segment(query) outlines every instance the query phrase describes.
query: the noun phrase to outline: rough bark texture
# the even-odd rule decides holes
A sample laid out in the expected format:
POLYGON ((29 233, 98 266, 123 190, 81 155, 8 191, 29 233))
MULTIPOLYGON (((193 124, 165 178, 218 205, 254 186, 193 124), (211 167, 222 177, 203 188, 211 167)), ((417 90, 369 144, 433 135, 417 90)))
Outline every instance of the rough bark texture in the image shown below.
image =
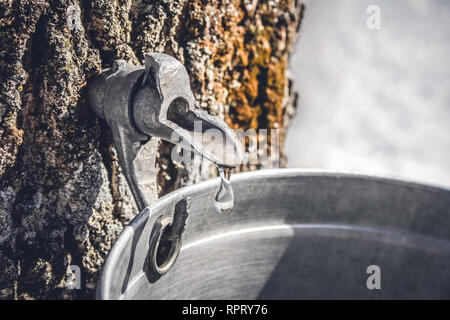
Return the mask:
MULTIPOLYGON (((85 87, 87 79, 120 58, 136 64, 141 63, 145 52, 158 51, 173 55, 184 63, 190 75, 192 88, 201 107, 225 119, 232 128, 280 128, 282 136, 295 107, 295 96, 286 72, 289 52, 299 28, 302 6, 299 0, 231 0, 227 1, 199 0, 99 0, 95 1, 59 0, 0 0, 0 297, 21 299, 46 298, 92 298, 97 276, 108 251, 125 224, 138 212, 119 166, 109 130, 90 110, 85 99, 85 87), (69 264, 80 265, 82 273, 82 290, 66 290, 67 270, 69 264)), ((215 174, 211 167, 203 162, 197 167, 180 168, 169 160, 171 147, 162 142, 159 149, 158 170, 158 190, 161 195, 183 185, 193 183, 215 174)), ((254 165, 240 170, 254 169, 254 165)))

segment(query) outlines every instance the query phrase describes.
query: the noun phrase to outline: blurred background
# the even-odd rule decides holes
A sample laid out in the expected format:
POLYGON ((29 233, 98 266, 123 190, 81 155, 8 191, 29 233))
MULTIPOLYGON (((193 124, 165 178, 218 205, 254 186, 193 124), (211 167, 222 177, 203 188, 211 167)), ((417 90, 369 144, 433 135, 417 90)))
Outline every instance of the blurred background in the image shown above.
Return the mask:
MULTIPOLYGON (((450 186, 450 67, 450 0, 376 0, 368 1, 346 0, 305 0, 306 8, 301 31, 290 66, 299 96, 299 108, 288 133, 285 149, 287 153, 289 167, 318 168, 353 171, 408 178, 424 182, 450 186), (368 29, 367 20, 373 18, 373 11, 366 12, 371 4, 379 8, 379 29, 368 29)), ((374 20, 370 20, 369 24, 372 28, 374 20)))

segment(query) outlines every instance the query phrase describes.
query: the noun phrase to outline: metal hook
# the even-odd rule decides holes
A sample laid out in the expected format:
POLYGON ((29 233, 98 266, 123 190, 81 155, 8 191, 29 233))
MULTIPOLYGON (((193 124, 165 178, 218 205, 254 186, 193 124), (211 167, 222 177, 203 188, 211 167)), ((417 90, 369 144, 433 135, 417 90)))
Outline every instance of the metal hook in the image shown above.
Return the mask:
POLYGON ((164 218, 160 216, 155 223, 150 236, 149 245, 149 251, 147 257, 147 261, 145 269, 147 275, 150 281, 156 281, 160 277, 169 271, 176 261, 180 251, 182 243, 182 234, 185 228, 190 209, 191 200, 190 196, 177 202, 174 211, 173 218, 164 218))

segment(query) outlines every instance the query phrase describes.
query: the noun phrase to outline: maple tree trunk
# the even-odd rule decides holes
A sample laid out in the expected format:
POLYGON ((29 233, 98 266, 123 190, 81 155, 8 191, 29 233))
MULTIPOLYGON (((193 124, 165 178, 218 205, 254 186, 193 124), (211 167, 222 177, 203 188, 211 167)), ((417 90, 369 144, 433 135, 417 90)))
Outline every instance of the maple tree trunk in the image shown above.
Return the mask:
MULTIPOLYGON (((8 299, 92 298, 97 277, 108 252, 121 230, 138 212, 125 178, 121 173, 109 128, 95 116, 86 103, 86 82, 89 77, 110 66, 115 59, 124 59, 133 64, 141 64, 145 52, 163 52, 174 56, 186 66, 191 79, 191 86, 200 107, 222 118, 234 129, 279 128, 282 138, 295 109, 296 95, 287 74, 288 57, 299 28, 303 6, 299 0, 234 0, 224 1, 202 0, 189 1, 137 0, 55 0, 51 1, 29 0, 8 0, 0 2, 0 297, 8 299), (80 266, 82 274, 82 290, 66 289, 67 271, 70 264, 80 266)), ((214 175, 215 171, 197 167, 178 167, 169 160, 171 145, 160 143, 158 162, 158 193, 163 194, 184 185, 194 183, 214 175)), ((239 170, 257 169, 247 165, 239 170)))

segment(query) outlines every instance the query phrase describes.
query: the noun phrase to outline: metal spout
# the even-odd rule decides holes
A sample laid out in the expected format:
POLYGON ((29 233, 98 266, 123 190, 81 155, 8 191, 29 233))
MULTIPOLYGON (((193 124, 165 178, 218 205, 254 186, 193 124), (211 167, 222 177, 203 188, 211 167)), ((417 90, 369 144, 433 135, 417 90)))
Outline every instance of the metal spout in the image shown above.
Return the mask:
POLYGON ((88 100, 97 115, 105 120, 111 129, 122 168, 140 210, 144 209, 156 196, 156 174, 154 170, 158 139, 162 139, 193 151, 220 166, 227 167, 237 167, 242 161, 244 152, 242 144, 234 132, 220 119, 196 107, 194 96, 190 88, 189 78, 186 69, 177 59, 163 53, 151 53, 145 55, 145 66, 129 66, 122 60, 115 61, 112 68, 105 70, 88 82, 88 100))

